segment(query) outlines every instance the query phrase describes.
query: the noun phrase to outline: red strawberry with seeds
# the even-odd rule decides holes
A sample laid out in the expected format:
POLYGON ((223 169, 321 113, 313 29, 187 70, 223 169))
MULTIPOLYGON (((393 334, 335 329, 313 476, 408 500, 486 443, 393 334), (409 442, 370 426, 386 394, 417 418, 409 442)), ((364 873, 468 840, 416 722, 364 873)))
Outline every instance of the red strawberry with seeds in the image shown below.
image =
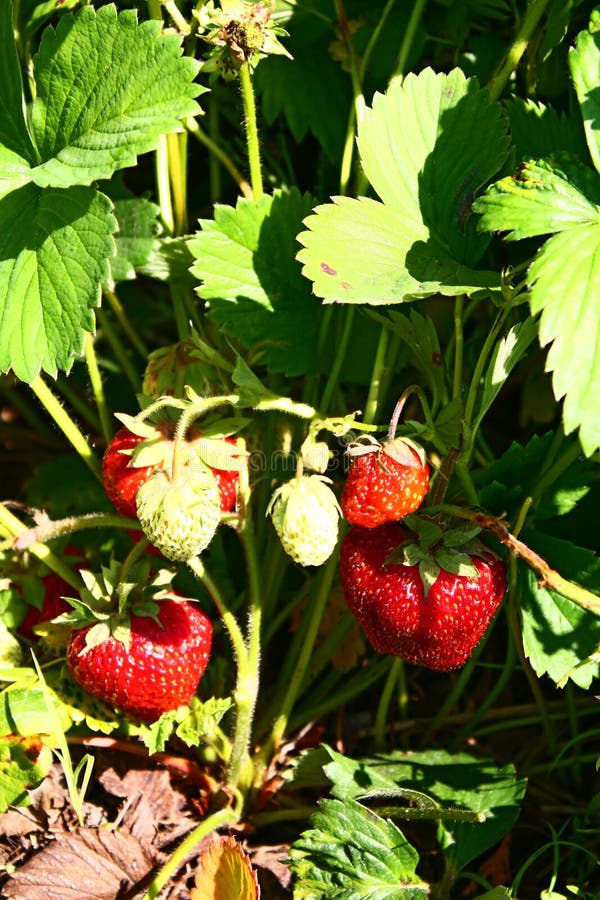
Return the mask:
POLYGON ((122 451, 132 451, 144 438, 131 432, 128 428, 122 427, 114 436, 110 442, 103 456, 102 467, 103 482, 106 493, 118 512, 122 515, 131 518, 137 518, 136 497, 138 489, 149 477, 155 469, 155 465, 151 465, 136 467, 131 465, 131 455, 122 451))
POLYGON ((67 611, 71 608, 69 604, 63 597, 72 595, 74 591, 72 587, 55 573, 52 572, 42 578, 42 582, 44 586, 44 595, 41 609, 31 604, 29 605, 24 619, 18 628, 18 633, 29 640, 35 640, 37 636, 33 630, 34 626, 52 619, 67 611))
POLYGON ((146 722, 156 721, 163 713, 190 702, 208 662, 212 637, 212 625, 207 616, 194 604, 185 599, 160 599, 156 616, 130 614, 130 637, 129 648, 112 633, 99 643, 88 646, 85 640, 93 625, 74 630, 67 649, 67 662, 76 681, 85 689, 98 698, 146 722))
MULTIPOLYGON (((357 527, 350 530, 343 540, 340 561, 341 581, 348 605, 376 651, 396 655, 409 662, 440 671, 447 671, 463 665, 485 632, 506 591, 506 578, 503 562, 483 548, 477 552, 456 552, 456 558, 469 574, 461 575, 435 564, 432 569, 427 550, 416 550, 415 535, 396 523, 388 523, 372 529, 357 527), (390 561, 401 557, 401 546, 411 544, 415 564, 390 561), (427 579, 427 567, 431 577, 427 579)), ((444 548, 439 555, 452 567, 451 555, 454 551, 444 548)))
POLYGON ((422 449, 409 440, 401 438, 389 440, 381 444, 368 436, 349 445, 348 453, 353 458, 341 499, 341 506, 345 517, 350 524, 370 528, 392 521, 396 521, 413 512, 420 507, 429 487, 429 470, 422 449))

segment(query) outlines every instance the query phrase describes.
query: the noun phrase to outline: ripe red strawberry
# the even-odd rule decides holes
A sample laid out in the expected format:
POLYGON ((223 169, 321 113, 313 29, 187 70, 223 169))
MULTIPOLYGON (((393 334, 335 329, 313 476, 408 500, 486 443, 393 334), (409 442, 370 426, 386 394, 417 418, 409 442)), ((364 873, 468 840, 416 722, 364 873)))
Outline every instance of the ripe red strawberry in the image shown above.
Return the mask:
MULTIPOLYGON (((139 489, 157 469, 170 466, 172 457, 173 443, 171 430, 166 425, 162 432, 157 429, 157 438, 163 437, 163 447, 152 447, 152 465, 132 465, 132 455, 123 451, 133 451, 145 438, 132 432, 126 427, 121 428, 114 436, 106 449, 102 463, 103 482, 107 495, 120 514, 132 518, 137 518, 136 496, 139 489)), ((220 492, 222 512, 231 512, 235 509, 239 471, 212 468, 220 492)), ((224 441, 235 446, 234 437, 225 437, 224 441)))
POLYGON ((458 575, 442 568, 426 593, 418 564, 410 565, 386 561, 400 544, 415 541, 415 535, 395 523, 388 523, 373 529, 352 528, 342 542, 340 565, 342 586, 349 606, 376 651, 396 655, 407 661, 441 671, 450 670, 463 665, 485 632, 505 593, 506 579, 503 563, 490 553, 469 554, 470 563, 479 577, 458 575))
POLYGON ((384 442, 381 446, 378 442, 365 443, 360 441, 348 446, 352 460, 341 500, 341 506, 345 517, 350 524, 370 528, 392 521, 397 521, 420 507, 429 488, 429 469, 421 449, 405 439, 400 438, 384 442))
POLYGON ((74 595, 74 591, 72 587, 55 573, 51 572, 41 579, 44 586, 44 595, 41 609, 33 605, 29 605, 24 619, 18 628, 18 633, 29 640, 35 640, 37 636, 33 631, 34 626, 50 620, 71 609, 70 604, 62 597, 74 595))
POLYGON ((130 614, 131 641, 129 649, 112 634, 101 643, 86 649, 86 635, 93 625, 72 631, 67 651, 67 662, 76 681, 85 689, 98 698, 146 722, 155 721, 165 712, 190 702, 208 662, 212 637, 212 625, 207 616, 194 604, 186 600, 164 599, 158 605, 157 621, 149 615, 130 614))

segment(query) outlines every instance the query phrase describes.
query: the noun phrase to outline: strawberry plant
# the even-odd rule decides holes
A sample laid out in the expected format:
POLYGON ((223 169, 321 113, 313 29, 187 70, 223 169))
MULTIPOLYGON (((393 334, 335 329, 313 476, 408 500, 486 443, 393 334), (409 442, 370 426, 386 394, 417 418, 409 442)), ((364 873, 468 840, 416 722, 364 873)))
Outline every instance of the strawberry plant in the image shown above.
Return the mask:
POLYGON ((597 533, 599 426, 600 32, 593 4, 544 0, 413 0, 260 0, 6 0, 0 6, 0 433, 0 885, 4 897, 34 898, 41 883, 55 896, 259 898, 531 898, 592 900, 599 895, 596 697, 600 665, 600 572, 597 533))

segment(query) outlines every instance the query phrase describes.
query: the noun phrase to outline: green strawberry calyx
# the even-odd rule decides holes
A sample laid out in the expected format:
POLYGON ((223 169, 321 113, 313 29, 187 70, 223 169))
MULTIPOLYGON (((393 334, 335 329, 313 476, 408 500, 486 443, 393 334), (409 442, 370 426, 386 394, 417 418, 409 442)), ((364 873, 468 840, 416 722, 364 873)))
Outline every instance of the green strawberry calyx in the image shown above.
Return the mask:
POLYGON ((442 570, 458 576, 478 581, 479 573, 472 556, 493 557, 493 552, 476 537, 482 529, 478 526, 462 523, 455 527, 444 528, 436 521, 425 516, 409 515, 403 521, 414 534, 392 551, 386 560, 386 564, 400 564, 406 566, 418 566, 426 597, 442 570))

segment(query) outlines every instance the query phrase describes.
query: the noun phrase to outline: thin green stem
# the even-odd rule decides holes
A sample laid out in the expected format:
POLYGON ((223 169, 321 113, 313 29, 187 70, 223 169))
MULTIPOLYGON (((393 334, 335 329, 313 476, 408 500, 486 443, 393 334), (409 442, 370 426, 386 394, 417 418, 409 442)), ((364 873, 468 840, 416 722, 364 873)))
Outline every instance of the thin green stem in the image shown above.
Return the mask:
POLYGON ((340 176, 340 190, 343 196, 347 193, 352 171, 356 125, 360 123, 365 107, 365 102, 362 89, 361 76, 350 34, 348 22, 344 6, 343 0, 335 0, 335 7, 337 19, 338 33, 344 45, 350 65, 353 93, 353 104, 349 114, 340 176))
POLYGON ((84 436, 58 400, 39 375, 29 384, 31 389, 44 408, 82 459, 98 480, 102 481, 101 465, 84 436))
POLYGON ((161 0, 161 3, 169 15, 177 29, 182 35, 188 35, 191 30, 189 24, 178 8, 174 0, 161 0))
POLYGON ((100 418, 102 434, 106 445, 110 442, 113 433, 111 415, 105 396, 104 389, 96 355, 93 336, 89 333, 86 333, 85 342, 85 357, 91 386, 100 418))
POLYGON ((187 218, 187 133, 183 133, 172 133, 167 136, 167 146, 169 173, 173 208, 174 230, 175 235, 185 235, 188 229, 187 218))
POLYGON ((386 5, 380 14, 376 25, 372 33, 361 59, 359 70, 359 76, 362 83, 370 61, 371 56, 382 32, 396 0, 387 0, 386 5))
POLYGON ((188 566, 205 588, 215 604, 232 644, 237 667, 245 671, 247 667, 247 651, 243 635, 237 620, 228 608, 227 604, 220 591, 205 568, 199 557, 194 557, 187 561, 188 566))
POLYGON ((258 202, 263 194, 263 185, 261 169, 259 136, 257 125, 255 99, 249 63, 245 62, 240 67, 239 74, 245 125, 250 178, 254 200, 258 202))
POLYGON ((319 405, 319 410, 322 415, 326 415, 334 392, 338 384, 340 372, 344 362, 353 324, 355 312, 355 306, 344 307, 344 318, 342 331, 339 340, 336 344, 336 351, 326 384, 323 391, 319 405))
POLYGON ((495 101, 499 99, 511 75, 518 65, 530 41, 536 30, 550 0, 531 0, 524 15, 518 32, 508 51, 505 59, 499 68, 490 80, 487 86, 491 99, 495 101))
MULTIPOLYGON (((176 282, 171 282, 169 286, 174 318, 179 340, 183 341, 190 336, 190 325, 185 298, 186 286, 176 282)), ((175 392, 176 396, 180 396, 184 385, 181 383, 175 387, 175 392)), ((185 369, 179 368, 181 379, 185 379, 185 369)))
MULTIPOLYGON (((204 132, 195 119, 190 117, 185 120, 185 126, 192 136, 208 149, 212 159, 217 160, 229 174, 237 185, 241 193, 247 198, 252 199, 253 193, 251 186, 226 153, 209 135, 204 132)), ((211 194, 216 202, 219 196, 217 184, 211 188, 211 194)), ((213 175, 211 182, 215 180, 213 175)))
POLYGON ((119 324, 134 348, 145 360, 148 355, 148 350, 143 341, 129 320, 123 306, 115 292, 105 286, 103 292, 119 324))
MULTIPOLYGON (((28 551, 71 586, 75 591, 79 592, 82 586, 79 576, 75 573, 43 543, 36 542, 27 547, 28 551)), ((0 502, 0 529, 14 540, 29 529, 11 512, 0 502)))
POLYGON ((166 135, 160 135, 156 151, 155 162, 155 172, 158 200, 161 218, 167 233, 173 235, 175 228, 175 221, 171 195, 168 156, 168 148, 166 135))
POLYGON ((98 323, 104 336, 110 345, 111 350, 123 373, 129 382, 135 394, 141 393, 142 384, 138 373, 133 365, 121 340, 110 321, 109 317, 104 310, 98 309, 96 312, 98 323))
POLYGON ((119 528, 126 529, 139 528, 139 522, 135 519, 131 519, 121 516, 116 513, 93 513, 68 517, 56 520, 47 520, 26 530, 19 538, 16 544, 20 549, 24 549, 34 542, 47 542, 83 530, 95 528, 119 528))
POLYGON ((375 422, 382 397, 380 396, 381 386, 384 379, 384 375, 386 363, 386 356, 388 348, 390 333, 387 328, 382 327, 372 371, 370 384, 364 412, 363 421, 370 424, 375 422))
POLYGON ((186 836, 154 879, 144 896, 141 900, 155 900, 165 886, 183 864, 188 854, 210 833, 221 826, 239 821, 240 813, 232 808, 226 807, 210 815, 186 836))
POLYGON ((455 339, 454 358, 453 380, 452 395, 453 399, 459 398, 461 394, 462 382, 463 358, 463 345, 464 341, 463 332, 464 295, 459 295, 455 298, 454 313, 454 335, 455 339))
POLYGON ((374 739, 375 751, 379 753, 384 752, 386 748, 386 732, 387 722, 391 700, 397 684, 401 679, 404 666, 403 660, 399 658, 394 658, 390 667, 387 679, 381 694, 376 714, 375 723, 374 739))
POLYGON ((427 5, 427 0, 416 0, 413 7, 403 38, 394 69, 394 73, 389 83, 392 83, 396 80, 402 80, 405 72, 409 55, 417 29, 424 14, 425 9, 427 5))
POLYGON ((286 730, 290 716, 304 680, 311 658, 314 646, 337 568, 337 553, 331 557, 322 571, 319 582, 309 614, 310 618, 309 622, 297 661, 289 681, 288 686, 269 738, 264 749, 263 757, 266 765, 279 746, 286 730))
MULTIPOLYGON (((499 312, 487 336, 476 363, 465 403, 464 421, 470 427, 476 399, 484 369, 488 361, 490 355, 495 345, 498 335, 511 308, 507 303, 499 312)), ((472 441, 476 435, 473 433, 472 441)))
POLYGON ((244 770, 249 760, 248 754, 260 681, 260 659, 262 612, 260 573, 253 538, 253 522, 247 515, 240 530, 240 537, 246 561, 249 593, 249 617, 247 647, 248 651, 248 665, 243 677, 239 678, 235 691, 237 711, 236 721, 231 750, 227 783, 229 787, 237 788, 242 778, 244 770))
POLYGON ((56 389, 67 402, 72 411, 76 413, 80 420, 88 425, 88 427, 98 433, 102 433, 102 426, 99 417, 84 394, 80 393, 74 385, 70 381, 68 377, 60 375, 56 383, 56 389))

